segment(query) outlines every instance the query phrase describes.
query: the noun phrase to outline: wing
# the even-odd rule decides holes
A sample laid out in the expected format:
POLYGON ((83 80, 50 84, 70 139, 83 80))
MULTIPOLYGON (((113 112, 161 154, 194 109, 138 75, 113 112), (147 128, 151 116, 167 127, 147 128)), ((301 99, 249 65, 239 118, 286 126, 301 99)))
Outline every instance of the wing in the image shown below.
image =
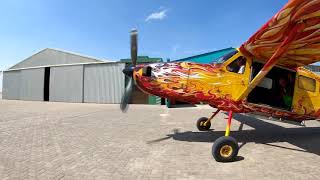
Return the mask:
POLYGON ((273 17, 246 42, 241 45, 240 50, 245 54, 252 56, 257 59, 267 62, 277 51, 282 49, 282 52, 276 64, 291 68, 302 66, 314 63, 320 60, 320 0, 289 0, 289 2, 273 17), (295 29, 294 36, 289 40, 287 39, 290 33, 292 34, 292 29, 295 29))

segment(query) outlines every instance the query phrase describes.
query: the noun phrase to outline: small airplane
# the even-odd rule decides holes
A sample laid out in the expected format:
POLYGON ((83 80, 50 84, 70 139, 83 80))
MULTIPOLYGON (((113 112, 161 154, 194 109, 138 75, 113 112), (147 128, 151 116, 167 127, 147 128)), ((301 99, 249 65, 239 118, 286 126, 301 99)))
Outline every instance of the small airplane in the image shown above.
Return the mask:
POLYGON ((230 136, 230 129, 233 113, 247 113, 256 114, 269 118, 275 118, 293 122, 302 123, 306 120, 315 120, 320 118, 320 76, 302 67, 317 62, 320 58, 320 0, 289 0, 287 4, 250 38, 238 48, 220 58, 217 62, 210 64, 200 64, 188 62, 178 62, 137 65, 137 30, 131 30, 131 52, 132 66, 126 68, 122 71, 129 79, 120 106, 121 110, 125 112, 131 99, 133 89, 135 85, 146 93, 174 100, 186 102, 193 104, 204 102, 217 109, 209 118, 203 117, 197 121, 197 128, 201 131, 206 131, 210 129, 212 120, 221 111, 228 111, 228 117, 225 134, 214 142, 212 149, 212 154, 215 160, 221 162, 228 162, 236 160, 239 149, 236 139, 230 136))

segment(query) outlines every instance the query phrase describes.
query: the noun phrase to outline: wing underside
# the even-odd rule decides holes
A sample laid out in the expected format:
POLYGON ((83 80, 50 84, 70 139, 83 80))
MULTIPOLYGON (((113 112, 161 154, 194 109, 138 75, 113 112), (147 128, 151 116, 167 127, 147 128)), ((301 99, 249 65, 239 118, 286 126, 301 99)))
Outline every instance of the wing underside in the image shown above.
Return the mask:
POLYGON ((254 57, 255 58, 266 62, 278 51, 282 52, 277 60, 277 64, 283 66, 291 68, 302 66, 314 63, 320 60, 320 0, 290 0, 284 7, 252 36, 248 41, 241 45, 240 49, 243 53, 254 57), (289 33, 291 37, 288 39, 289 33))

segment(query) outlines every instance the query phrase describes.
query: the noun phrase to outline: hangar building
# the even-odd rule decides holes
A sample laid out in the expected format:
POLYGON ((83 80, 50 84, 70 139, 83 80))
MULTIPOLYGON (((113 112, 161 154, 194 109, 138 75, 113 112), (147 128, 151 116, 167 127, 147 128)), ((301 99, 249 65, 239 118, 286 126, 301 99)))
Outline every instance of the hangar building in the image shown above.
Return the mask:
POLYGON ((96 103, 120 103, 122 94, 123 94, 125 82, 125 78, 122 72, 125 66, 125 63, 119 62, 104 61, 94 58, 81 55, 60 50, 47 48, 33 55, 3 72, 3 99, 22 100, 44 101, 63 102, 73 102, 77 103, 81 102, 96 103))

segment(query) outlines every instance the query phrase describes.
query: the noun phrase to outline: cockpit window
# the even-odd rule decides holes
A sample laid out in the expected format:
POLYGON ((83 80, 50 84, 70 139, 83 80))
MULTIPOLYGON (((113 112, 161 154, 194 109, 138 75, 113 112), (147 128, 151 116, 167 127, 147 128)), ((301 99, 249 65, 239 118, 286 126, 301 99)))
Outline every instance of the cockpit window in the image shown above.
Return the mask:
POLYGON ((232 62, 226 67, 228 71, 240 74, 243 74, 245 70, 246 58, 242 56, 239 56, 237 59, 232 62))
POLYGON ((215 63, 220 64, 225 62, 226 61, 238 52, 239 51, 236 50, 232 51, 229 53, 219 58, 215 63))

